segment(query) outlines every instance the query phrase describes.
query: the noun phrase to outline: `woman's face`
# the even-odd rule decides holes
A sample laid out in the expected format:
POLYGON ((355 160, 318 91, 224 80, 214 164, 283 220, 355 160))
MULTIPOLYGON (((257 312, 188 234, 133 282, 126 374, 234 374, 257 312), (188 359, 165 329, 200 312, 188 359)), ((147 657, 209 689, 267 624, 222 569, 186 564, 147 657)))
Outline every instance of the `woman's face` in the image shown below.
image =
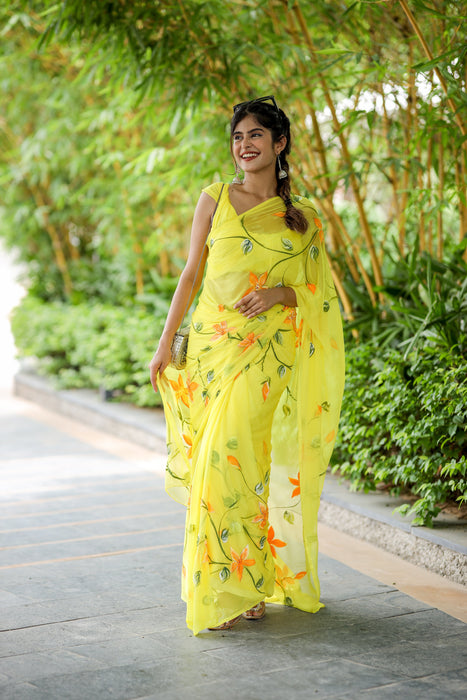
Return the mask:
POLYGON ((272 134, 270 130, 261 126, 254 116, 248 114, 236 126, 232 136, 232 149, 235 160, 245 173, 252 172, 256 173, 264 169, 275 168, 277 154, 284 148, 285 142, 285 137, 282 137, 275 145, 272 140, 272 134))

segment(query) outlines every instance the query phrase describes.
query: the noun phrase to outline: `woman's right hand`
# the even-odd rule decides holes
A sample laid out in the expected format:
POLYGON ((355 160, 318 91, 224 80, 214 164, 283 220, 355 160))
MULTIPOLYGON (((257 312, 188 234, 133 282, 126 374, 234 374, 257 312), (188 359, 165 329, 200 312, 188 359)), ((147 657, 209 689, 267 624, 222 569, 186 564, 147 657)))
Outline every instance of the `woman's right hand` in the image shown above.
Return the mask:
POLYGON ((154 355, 149 364, 150 376, 151 383, 155 392, 157 392, 157 379, 162 375, 169 363, 171 358, 171 345, 161 341, 154 355))

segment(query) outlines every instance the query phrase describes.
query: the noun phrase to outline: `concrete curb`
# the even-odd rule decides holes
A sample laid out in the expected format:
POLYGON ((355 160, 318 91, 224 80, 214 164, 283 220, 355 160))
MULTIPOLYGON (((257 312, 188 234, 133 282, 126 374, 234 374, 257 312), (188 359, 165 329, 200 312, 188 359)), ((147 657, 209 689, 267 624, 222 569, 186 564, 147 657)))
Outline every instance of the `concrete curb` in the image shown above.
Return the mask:
MULTIPOLYGON (((318 519, 332 528, 373 544, 402 558, 463 585, 467 585, 467 525, 453 516, 439 515, 434 528, 414 527, 407 518, 391 511, 403 502, 382 493, 363 494, 349 491, 348 486, 333 475, 327 475, 318 519)), ((150 449, 158 450, 165 449, 165 423, 162 409, 145 409, 126 404, 101 401, 98 391, 81 389, 77 390, 56 390, 50 380, 40 377, 33 373, 22 371, 15 376, 14 392, 17 396, 34 402, 46 408, 150 449)))

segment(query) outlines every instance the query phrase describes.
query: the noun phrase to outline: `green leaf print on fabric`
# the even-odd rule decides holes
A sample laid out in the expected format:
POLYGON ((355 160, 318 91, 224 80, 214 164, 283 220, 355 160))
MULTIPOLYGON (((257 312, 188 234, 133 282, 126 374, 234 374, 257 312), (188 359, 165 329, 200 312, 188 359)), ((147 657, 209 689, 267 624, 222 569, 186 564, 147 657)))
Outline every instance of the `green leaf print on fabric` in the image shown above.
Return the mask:
POLYGON ((251 252, 253 248, 253 244, 251 240, 249 239, 244 239, 242 242, 242 248, 244 255, 246 255, 251 252))
POLYGON ((319 250, 317 246, 314 245, 310 247, 310 257, 314 260, 316 261, 318 258, 319 254, 319 250))
POLYGON ((293 245, 291 241, 287 238, 282 238, 282 244, 285 250, 289 251, 293 251, 293 245))
POLYGON ((275 334, 274 335, 274 339, 278 344, 282 345, 283 343, 283 336, 280 330, 277 330, 275 334))
POLYGON ((223 567, 219 573, 219 577, 222 583, 228 580, 230 576, 230 572, 228 568, 227 567, 223 567))
POLYGON ((238 439, 234 437, 231 437, 226 444, 226 446, 230 449, 237 449, 238 447, 238 439))
POLYGON ((195 331, 198 332, 200 332, 201 331, 203 327, 203 323, 201 322, 195 322, 193 326, 195 331))

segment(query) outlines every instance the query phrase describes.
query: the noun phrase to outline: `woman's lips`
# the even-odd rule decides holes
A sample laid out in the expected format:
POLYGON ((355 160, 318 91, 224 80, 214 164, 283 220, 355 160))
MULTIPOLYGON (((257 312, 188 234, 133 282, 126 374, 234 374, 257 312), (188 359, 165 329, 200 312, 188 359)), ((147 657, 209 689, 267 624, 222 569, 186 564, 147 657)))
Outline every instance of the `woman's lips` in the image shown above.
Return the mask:
POLYGON ((245 160, 251 160, 255 158, 260 154, 258 153, 252 152, 248 152, 241 155, 241 158, 245 160))

